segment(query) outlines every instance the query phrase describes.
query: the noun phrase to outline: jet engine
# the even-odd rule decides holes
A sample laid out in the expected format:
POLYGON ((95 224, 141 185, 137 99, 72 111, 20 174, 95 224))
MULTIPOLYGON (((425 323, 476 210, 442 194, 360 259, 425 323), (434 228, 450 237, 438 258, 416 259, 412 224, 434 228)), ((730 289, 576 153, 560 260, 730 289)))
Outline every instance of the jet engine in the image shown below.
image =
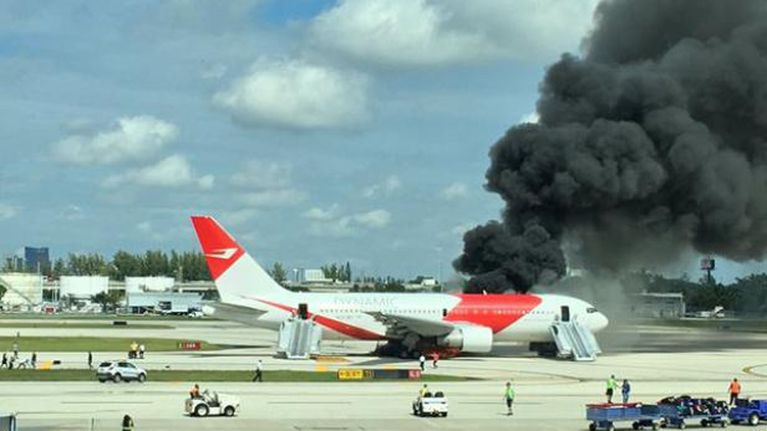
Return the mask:
POLYGON ((493 334, 491 329, 487 327, 474 325, 459 325, 451 332, 444 336, 437 338, 437 345, 443 347, 448 347, 457 348, 464 352, 485 353, 491 351, 493 340, 493 334))

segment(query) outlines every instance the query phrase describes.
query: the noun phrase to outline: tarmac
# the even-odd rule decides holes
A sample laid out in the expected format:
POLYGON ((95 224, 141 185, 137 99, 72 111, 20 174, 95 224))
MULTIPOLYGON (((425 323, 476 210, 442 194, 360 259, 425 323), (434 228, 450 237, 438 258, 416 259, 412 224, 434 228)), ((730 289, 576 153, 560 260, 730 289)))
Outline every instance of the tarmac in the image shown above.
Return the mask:
MULTIPOLYGON (((316 431, 367 430, 481 429, 488 431, 512 428, 546 430, 587 429, 584 405, 604 401, 605 379, 611 374, 632 381, 632 400, 654 402, 666 396, 684 394, 725 398, 729 381, 736 376, 742 381, 745 396, 767 399, 767 334, 638 325, 615 329, 599 338, 606 353, 593 362, 576 362, 536 358, 519 346, 499 346, 490 355, 461 357, 440 362, 438 369, 427 368, 426 373, 459 375, 482 379, 464 382, 428 383, 432 389, 444 391, 451 405, 448 418, 416 418, 410 414, 410 405, 422 382, 277 383, 208 383, 203 387, 241 397, 242 411, 236 418, 191 418, 183 415, 183 403, 192 382, 165 383, 151 382, 151 370, 163 368, 200 370, 211 369, 252 369, 255 360, 263 359, 266 369, 333 369, 348 367, 416 368, 417 362, 370 357, 371 343, 324 343, 322 347, 336 355, 321 361, 290 361, 272 357, 274 333, 223 322, 166 322, 176 329, 118 330, 105 329, 102 336, 195 338, 221 342, 224 337, 234 348, 210 352, 148 352, 147 358, 136 363, 150 370, 149 383, 47 382, 0 382, 0 410, 18 412, 19 430, 117 430, 125 413, 134 417, 137 430, 312 430, 316 431), (507 416, 503 396, 505 381, 512 381, 517 393, 514 416, 507 416)), ((83 353, 39 353, 38 357, 56 356, 66 368, 85 367, 83 353)), ((50 335, 59 329, 21 329, 23 336, 50 335)), ((12 328, 0 328, 0 335, 16 334, 12 328)), ((102 355, 115 358, 125 355, 115 352, 102 355)), ((94 336, 94 330, 83 329, 85 335, 94 336)))

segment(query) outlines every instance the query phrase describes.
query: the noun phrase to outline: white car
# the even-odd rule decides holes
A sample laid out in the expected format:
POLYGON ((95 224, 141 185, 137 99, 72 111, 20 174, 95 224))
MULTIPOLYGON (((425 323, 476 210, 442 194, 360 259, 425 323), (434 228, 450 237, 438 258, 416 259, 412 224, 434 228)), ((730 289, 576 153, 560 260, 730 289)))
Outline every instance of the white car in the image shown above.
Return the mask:
POLYGON ((99 381, 103 383, 110 380, 116 383, 123 381, 135 380, 141 383, 145 382, 147 378, 147 374, 146 370, 142 369, 127 361, 111 361, 109 362, 102 362, 97 369, 97 377, 99 381))
POLYGON ((221 416, 233 416, 239 413, 240 409, 240 399, 235 396, 210 392, 205 390, 200 397, 188 398, 185 403, 185 412, 192 416, 205 417, 210 415, 221 416))
POLYGON ((446 417, 448 414, 448 401, 442 392, 429 393, 427 392, 424 396, 417 399, 412 403, 412 410, 414 415, 423 417, 424 416, 439 416, 446 417))

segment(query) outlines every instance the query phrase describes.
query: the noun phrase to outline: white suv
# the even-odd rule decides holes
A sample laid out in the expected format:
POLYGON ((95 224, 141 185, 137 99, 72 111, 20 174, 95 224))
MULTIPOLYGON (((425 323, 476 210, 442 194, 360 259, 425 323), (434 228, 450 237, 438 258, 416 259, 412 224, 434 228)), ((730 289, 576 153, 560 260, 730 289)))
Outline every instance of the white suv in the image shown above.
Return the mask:
POLYGON ((100 364, 97 370, 97 377, 99 381, 103 383, 109 380, 116 382, 135 380, 141 383, 145 382, 147 378, 147 374, 146 370, 142 369, 127 361, 112 361, 110 362, 104 362, 100 364))

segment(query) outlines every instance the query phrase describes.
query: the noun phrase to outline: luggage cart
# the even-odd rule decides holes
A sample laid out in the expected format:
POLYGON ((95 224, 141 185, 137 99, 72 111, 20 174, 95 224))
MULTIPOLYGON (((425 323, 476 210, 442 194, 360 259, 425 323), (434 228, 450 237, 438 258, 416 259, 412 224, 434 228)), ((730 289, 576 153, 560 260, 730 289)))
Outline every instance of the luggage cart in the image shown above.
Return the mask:
POLYGON ((727 409, 721 409, 709 406, 709 400, 686 398, 680 400, 676 403, 662 403, 658 404, 660 413, 664 420, 664 425, 681 429, 685 429, 689 423, 698 422, 703 427, 714 426, 718 426, 723 428, 728 426, 730 422, 727 409))
POLYGON ((662 420, 659 409, 656 405, 644 405, 640 403, 631 403, 627 404, 591 404, 587 405, 586 418, 590 421, 589 428, 590 431, 602 430, 615 431, 615 424, 621 422, 631 422, 632 429, 637 430, 646 428, 650 428, 655 431, 661 426, 662 420))

